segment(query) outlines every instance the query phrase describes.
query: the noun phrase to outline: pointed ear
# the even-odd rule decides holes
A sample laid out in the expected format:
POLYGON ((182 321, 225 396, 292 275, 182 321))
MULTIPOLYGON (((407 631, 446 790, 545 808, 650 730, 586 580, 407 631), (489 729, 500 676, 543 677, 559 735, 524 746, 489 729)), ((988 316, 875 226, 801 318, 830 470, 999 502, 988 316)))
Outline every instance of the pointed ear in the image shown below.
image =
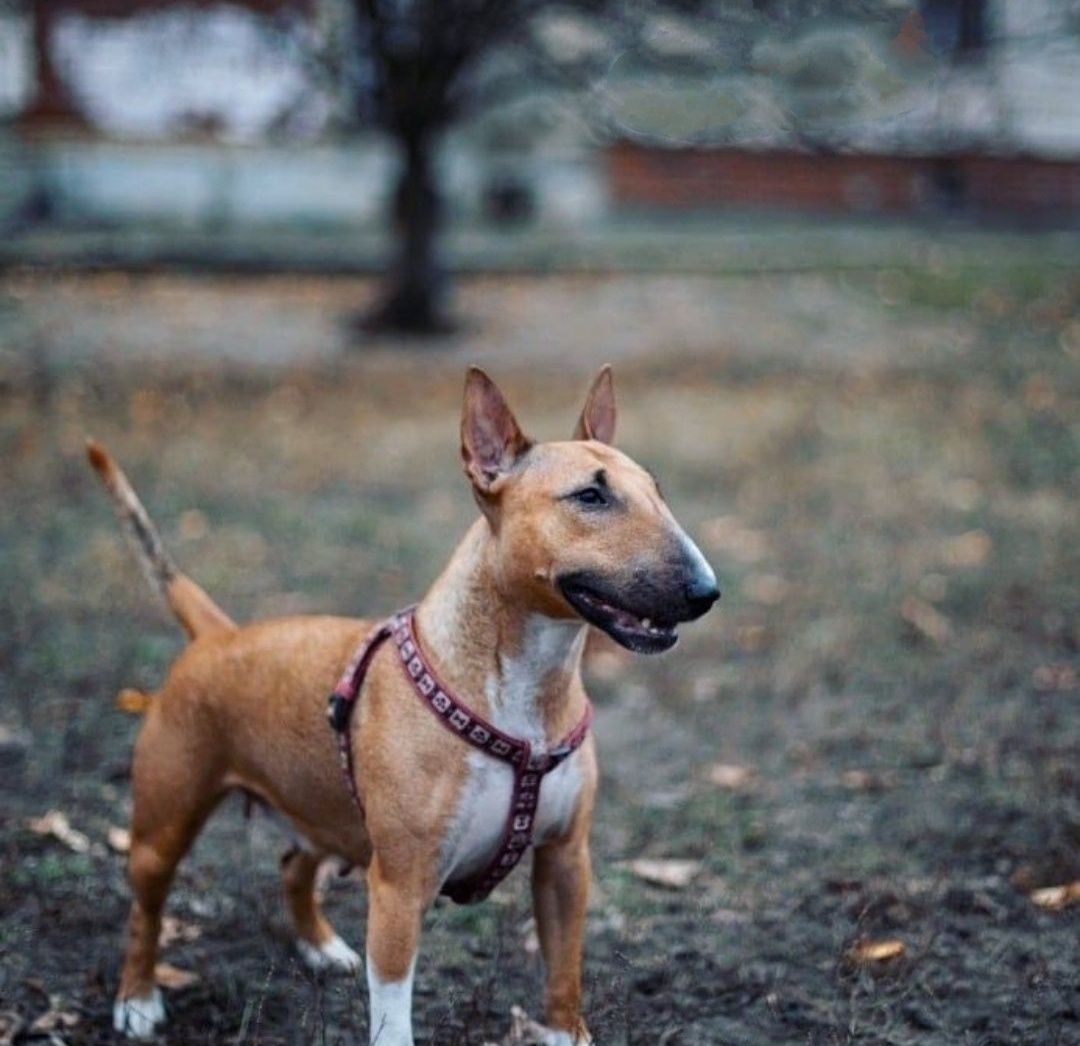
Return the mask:
POLYGON ((580 440, 594 439, 609 444, 613 442, 616 422, 616 410, 612 370, 610 364, 605 364, 595 378, 589 392, 573 438, 580 440))
POLYGON ((470 367, 466 377, 461 424, 461 453, 466 473, 478 493, 488 494, 496 480, 510 470, 519 456, 529 449, 531 442, 521 431, 500 390, 484 371, 476 367, 470 367))

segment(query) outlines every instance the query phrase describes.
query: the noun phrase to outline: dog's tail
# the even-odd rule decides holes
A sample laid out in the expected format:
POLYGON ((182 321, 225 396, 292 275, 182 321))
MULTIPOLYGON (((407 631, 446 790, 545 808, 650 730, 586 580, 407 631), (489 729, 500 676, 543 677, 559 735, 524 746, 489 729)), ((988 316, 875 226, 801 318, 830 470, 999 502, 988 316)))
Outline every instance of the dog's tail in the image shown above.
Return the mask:
POLYGON ((87 453, 90 464, 100 476, 112 499, 118 516, 133 545, 140 564, 149 582, 163 597, 190 638, 214 632, 235 630, 236 625, 205 591, 179 570, 164 548, 159 534, 127 478, 103 446, 92 440, 87 440, 87 453))

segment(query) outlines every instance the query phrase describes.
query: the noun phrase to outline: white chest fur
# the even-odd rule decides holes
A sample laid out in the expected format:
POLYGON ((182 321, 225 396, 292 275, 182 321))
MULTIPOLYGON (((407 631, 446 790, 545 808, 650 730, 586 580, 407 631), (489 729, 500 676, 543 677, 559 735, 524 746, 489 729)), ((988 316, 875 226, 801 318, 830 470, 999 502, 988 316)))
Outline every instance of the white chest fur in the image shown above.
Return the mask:
MULTIPOLYGON (((442 875, 444 881, 464 878, 482 870, 494 856, 505 831, 511 803, 513 776, 509 767, 478 751, 469 756, 469 774, 443 848, 442 875)), ((533 836, 534 844, 540 844, 563 833, 568 828, 580 791, 582 778, 579 766, 579 754, 575 754, 545 776, 542 783, 533 836)))
MULTIPOLYGON (((536 751, 545 747, 543 724, 536 703, 544 679, 578 655, 585 636, 580 626, 537 617, 528 622, 521 654, 500 662, 500 671, 488 679, 486 690, 492 721, 501 730, 530 743, 536 751)), ((513 790, 513 773, 510 767, 483 753, 471 752, 468 758, 468 774, 442 849, 441 873, 443 880, 460 879, 480 871, 495 854, 506 827, 513 790)), ((563 833, 569 826, 582 786, 580 750, 543 777, 532 839, 536 845, 563 833)))

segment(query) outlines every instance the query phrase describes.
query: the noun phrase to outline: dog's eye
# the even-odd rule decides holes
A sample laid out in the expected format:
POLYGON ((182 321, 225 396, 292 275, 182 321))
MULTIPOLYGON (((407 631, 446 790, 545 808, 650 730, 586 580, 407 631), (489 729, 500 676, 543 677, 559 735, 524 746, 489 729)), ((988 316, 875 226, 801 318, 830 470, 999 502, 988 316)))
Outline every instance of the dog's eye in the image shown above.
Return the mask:
POLYGON ((598 487, 590 486, 574 493, 571 497, 579 504, 592 507, 604 505, 608 502, 604 494, 598 487))

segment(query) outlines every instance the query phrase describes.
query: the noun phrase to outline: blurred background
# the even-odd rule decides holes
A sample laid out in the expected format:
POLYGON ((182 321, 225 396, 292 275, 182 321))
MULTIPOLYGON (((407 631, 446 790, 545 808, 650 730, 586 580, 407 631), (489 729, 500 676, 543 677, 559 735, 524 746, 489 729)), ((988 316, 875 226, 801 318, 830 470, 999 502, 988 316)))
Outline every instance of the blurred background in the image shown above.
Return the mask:
MULTIPOLYGON (((106 1042, 128 894, 122 872, 133 720, 112 705, 120 686, 156 687, 181 639, 148 591, 82 458, 86 434, 102 439, 123 463, 181 565, 239 619, 298 612, 380 615, 422 595, 475 513, 457 458, 457 422, 464 365, 477 361, 499 381, 531 436, 568 436, 596 367, 615 364, 621 446, 659 475, 671 506, 715 564, 725 598, 663 658, 637 659, 596 640, 587 655, 603 775, 588 937, 587 1016, 602 1043, 1065 1043, 1080 1039, 1080 720, 1076 703, 1080 144, 1080 5, 1073 0, 547 0, 0 0, 0 1041, 106 1042)), ((173 1042, 362 1042, 367 1026, 361 984, 313 981, 294 961, 277 893, 278 830, 227 802, 178 874, 165 949, 173 1042)), ((417 990, 419 1042, 510 1043, 511 1005, 539 1014, 540 973, 523 874, 477 910, 439 906, 430 916, 417 990)), ((364 893, 353 880, 330 879, 326 905, 345 939, 362 942, 364 893)))

